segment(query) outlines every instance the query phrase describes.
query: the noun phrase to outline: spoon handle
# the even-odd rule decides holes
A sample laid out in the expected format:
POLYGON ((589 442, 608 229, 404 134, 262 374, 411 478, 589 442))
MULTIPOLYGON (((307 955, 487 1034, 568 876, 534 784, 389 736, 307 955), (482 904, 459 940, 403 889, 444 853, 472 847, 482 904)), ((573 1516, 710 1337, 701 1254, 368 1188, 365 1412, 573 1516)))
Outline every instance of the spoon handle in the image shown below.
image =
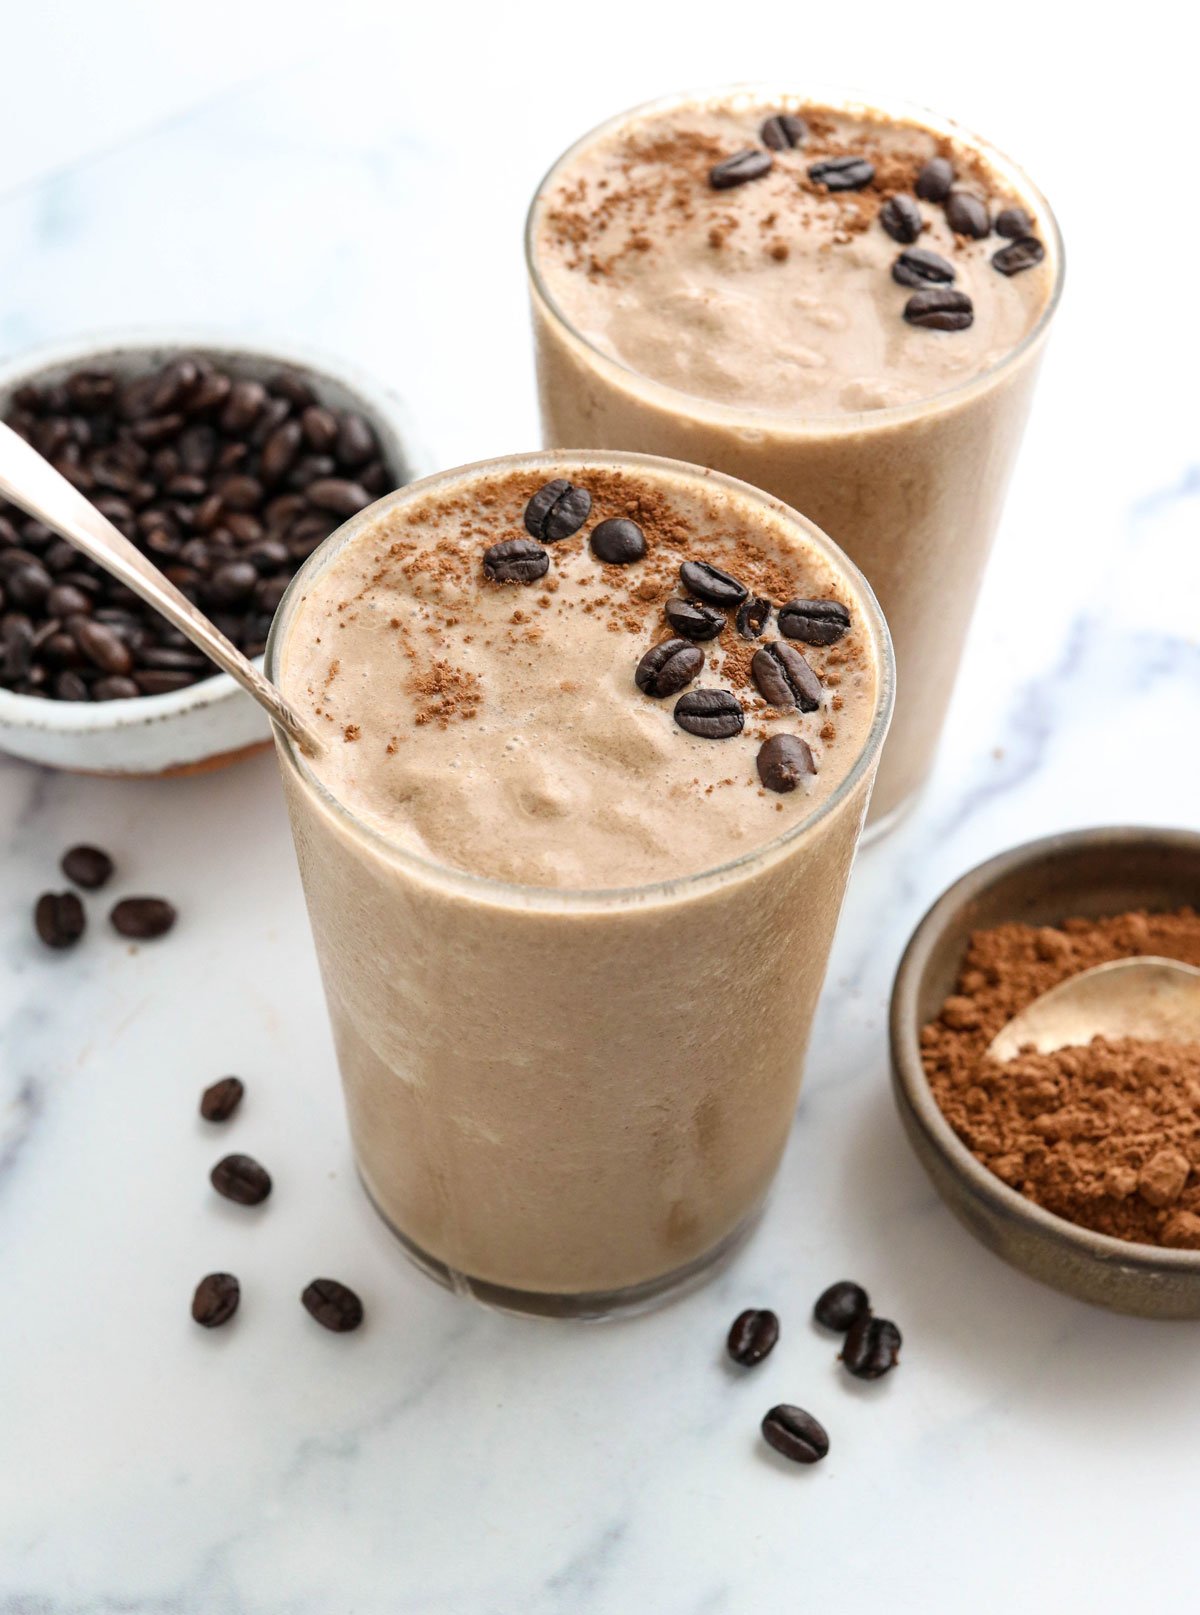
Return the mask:
POLYGON ((0 421, 0 495, 42 521, 147 602, 233 678, 265 709, 274 721, 311 756, 320 752, 319 740, 274 686, 163 573, 60 473, 13 430, 0 421))

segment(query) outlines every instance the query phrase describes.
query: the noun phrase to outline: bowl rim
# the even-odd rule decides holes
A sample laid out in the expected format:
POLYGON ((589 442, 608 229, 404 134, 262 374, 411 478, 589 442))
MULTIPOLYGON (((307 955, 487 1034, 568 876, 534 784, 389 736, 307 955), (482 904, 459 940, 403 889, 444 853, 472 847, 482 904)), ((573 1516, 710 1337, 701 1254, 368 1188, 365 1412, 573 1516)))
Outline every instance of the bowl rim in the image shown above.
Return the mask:
MULTIPOLYGON (((247 336, 226 327, 147 325, 104 329, 85 335, 50 340, 0 359, 0 393, 6 393, 45 372, 66 366, 79 366, 119 355, 163 350, 192 351, 244 356, 255 361, 299 370, 330 381, 359 399, 373 423, 384 422, 402 451, 407 482, 427 473, 430 459, 413 427, 409 405, 389 384, 378 381, 353 362, 314 346, 284 337, 247 336)), ((182 713, 200 710, 236 696, 241 688, 229 674, 217 673, 181 690, 103 702, 69 702, 22 694, 0 687, 0 729, 27 729, 56 734, 84 734, 108 732, 170 720, 182 713)), ((253 660, 261 670, 265 657, 261 655, 253 660)))
POLYGON ((952 917, 1015 870, 1090 845, 1130 846, 1151 841, 1200 854, 1200 832, 1183 829, 1123 825, 1085 828, 1037 838, 991 856, 959 877, 931 904, 914 929, 896 970, 889 1007, 889 1034, 893 1091, 897 1104, 973 1200, 996 1219, 1020 1224, 1032 1235, 1078 1259, 1121 1268, 1147 1278, 1200 1274, 1200 1251, 1177 1250, 1125 1240, 1083 1228, 1027 1199, 980 1163, 950 1126, 931 1091, 920 1052, 917 999, 920 980, 933 949, 952 917))

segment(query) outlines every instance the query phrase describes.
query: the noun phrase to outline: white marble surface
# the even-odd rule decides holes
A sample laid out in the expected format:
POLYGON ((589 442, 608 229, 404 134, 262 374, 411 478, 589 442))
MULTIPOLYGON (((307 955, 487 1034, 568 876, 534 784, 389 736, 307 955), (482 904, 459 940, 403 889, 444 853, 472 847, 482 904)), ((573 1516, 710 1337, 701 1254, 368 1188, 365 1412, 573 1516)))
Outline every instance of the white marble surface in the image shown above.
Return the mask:
POLYGON ((1107 820, 1196 824, 1200 593, 1195 402, 1197 215, 1190 192, 1190 56, 1165 4, 1143 4, 1117 34, 1046 5, 799 8, 792 5, 433 7, 208 4, 61 3, 9 9, 0 113, 0 352, 106 324, 195 321, 326 344, 403 386, 436 460, 447 464, 536 440, 520 258, 520 212, 541 169, 572 134, 611 110, 669 87, 778 73, 910 93, 985 129, 1030 164, 1060 208, 1070 259, 1068 290, 932 790, 904 828, 860 859, 834 959, 792 1146, 764 1227, 736 1264, 708 1289, 648 1319, 606 1327, 555 1327, 489 1315, 439 1291, 404 1264, 352 1181, 330 1045, 277 783, 268 758, 211 779, 143 786, 70 778, 0 761, 0 1607, 7 1615, 626 1615, 630 1612, 1123 1610, 1181 1607, 1192 1594, 1200 1371, 1196 1328, 1109 1317, 1035 1286, 979 1249, 937 1202, 903 1139, 888 1093, 883 1022, 890 975, 912 923, 945 883, 988 852, 1045 830, 1107 820), (183 916, 169 941, 133 953, 99 924, 75 954, 49 957, 30 936, 29 908, 65 845, 86 835, 116 851, 123 889, 166 892, 183 916), (806 1318, 815 1292, 841 1274, 859 1275, 905 1328, 904 1367, 878 1387, 849 1387, 806 1318), (214 1202, 205 1173, 223 1143, 193 1115, 199 1087, 227 1069, 245 1074, 251 1095, 228 1140, 269 1162, 277 1190, 261 1216, 214 1202), (810 1473, 784 1468, 757 1441, 758 1416, 780 1398, 811 1405, 833 1432, 830 1460, 810 1473), (776 1305, 785 1337, 769 1363, 739 1383, 719 1358, 724 1327, 745 1303, 776 1305), (297 1291, 317 1271, 342 1276, 366 1297, 370 1325, 354 1338, 323 1335, 299 1312, 297 1291), (238 1271, 246 1297, 235 1327, 205 1336, 186 1317, 193 1280, 212 1266, 238 1271))

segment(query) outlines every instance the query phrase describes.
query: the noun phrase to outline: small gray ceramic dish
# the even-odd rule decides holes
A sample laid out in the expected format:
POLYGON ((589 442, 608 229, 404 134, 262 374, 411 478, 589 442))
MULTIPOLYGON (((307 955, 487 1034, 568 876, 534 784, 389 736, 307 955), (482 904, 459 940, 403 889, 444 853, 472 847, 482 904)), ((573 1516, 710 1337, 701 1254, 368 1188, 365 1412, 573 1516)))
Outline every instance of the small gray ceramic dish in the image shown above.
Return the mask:
MULTIPOLYGON (((111 702, 65 702, 22 695, 0 687, 0 751, 49 767, 80 772, 138 776, 183 774, 215 768, 255 751, 269 742, 271 729, 264 713, 227 675, 219 674, 180 691, 111 702)), ((108 334, 30 351, 0 366, 0 415, 6 413, 11 394, 25 382, 55 383, 79 368, 108 368, 123 376, 141 374, 183 351, 204 356, 248 379, 266 380, 281 370, 295 370, 311 380, 322 404, 361 413, 375 429, 385 460, 396 470, 399 486, 429 470, 414 443, 406 409, 398 397, 336 359, 291 344, 266 346, 210 332, 169 329, 108 334)))
POLYGON ((890 1031, 895 1098, 909 1139, 939 1194, 963 1224, 990 1249, 1017 1268, 1067 1294, 1121 1312, 1162 1319, 1200 1319, 1200 1251, 1170 1250, 1122 1241, 1078 1227, 1033 1204, 983 1167, 954 1133, 933 1099, 920 1056, 919 1033, 952 991, 972 932, 1008 921, 1052 925, 1072 916, 1101 917, 1135 909, 1161 910, 1200 905, 1200 834, 1183 830, 1100 828, 1053 836, 1018 847, 978 866, 948 889, 920 922, 900 963, 891 1000, 890 1031))

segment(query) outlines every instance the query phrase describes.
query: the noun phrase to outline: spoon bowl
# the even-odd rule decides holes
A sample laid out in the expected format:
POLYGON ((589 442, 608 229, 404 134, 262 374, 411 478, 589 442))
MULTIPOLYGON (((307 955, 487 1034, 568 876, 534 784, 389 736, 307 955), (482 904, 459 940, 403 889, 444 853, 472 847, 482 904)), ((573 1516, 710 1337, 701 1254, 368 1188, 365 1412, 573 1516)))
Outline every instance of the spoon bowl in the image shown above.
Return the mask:
POLYGON ((1200 969, 1177 961, 1152 955, 1107 962, 1079 973, 1038 997, 1002 1028, 988 1047, 987 1054, 1003 1064, 1028 1046, 1047 1054, 1068 1046, 1087 1045, 1094 1037, 1157 1040, 1178 1043, 1200 1043, 1200 969))

